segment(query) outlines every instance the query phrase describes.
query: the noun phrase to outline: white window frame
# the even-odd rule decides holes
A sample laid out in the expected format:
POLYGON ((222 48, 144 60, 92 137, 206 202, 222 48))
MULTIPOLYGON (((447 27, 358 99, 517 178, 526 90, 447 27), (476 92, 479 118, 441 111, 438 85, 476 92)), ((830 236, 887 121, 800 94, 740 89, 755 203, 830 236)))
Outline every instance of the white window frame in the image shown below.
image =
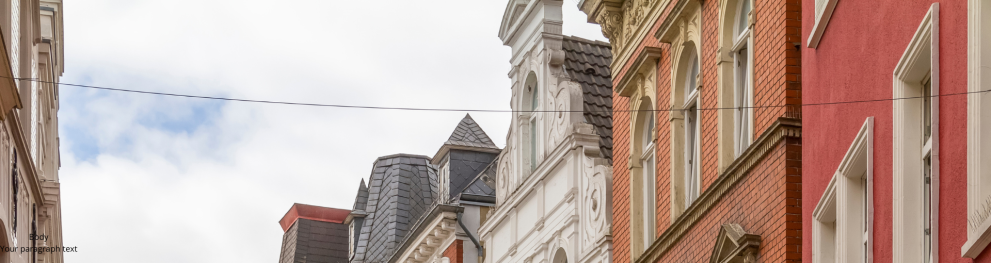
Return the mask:
POLYGON ((991 4, 984 0, 969 0, 968 13, 968 86, 968 108, 968 208, 967 219, 968 239, 961 249, 962 257, 975 258, 991 243, 991 222, 987 208, 991 199, 991 162, 985 161, 991 158, 991 138, 985 134, 991 134, 991 91, 991 63, 991 15, 991 4))
POLYGON ((817 48, 822 36, 834 10, 838 0, 815 0, 815 19, 812 31, 808 39, 807 46, 814 49, 817 48))
POLYGON ((869 263, 873 261, 873 245, 873 223, 874 219, 873 198, 873 117, 868 117, 845 155, 813 212, 813 262, 864 262, 869 263))
POLYGON ((699 196, 700 190, 699 152, 700 148, 699 137, 700 133, 699 129, 700 125, 698 108, 700 104, 699 98, 700 74, 701 74, 699 57, 696 55, 697 49, 692 49, 692 53, 687 62, 685 87, 686 95, 685 102, 682 109, 685 111, 685 141, 684 146, 685 164, 685 199, 685 209, 689 208, 699 196), (692 70, 697 70, 694 75, 692 70))
POLYGON ((939 4, 934 2, 924 17, 893 73, 893 183, 893 261, 910 263, 915 262, 938 262, 938 257, 925 256, 925 251, 930 251, 931 255, 939 255, 939 152, 939 97, 934 95, 939 95, 939 4), (919 126, 924 122, 921 110, 923 101, 922 96, 931 96, 932 109, 931 116, 931 142, 923 142, 923 129, 919 126), (927 152, 931 154, 930 183, 926 186, 923 160, 927 152), (924 79, 930 75, 931 94, 922 94, 924 79), (923 191, 928 187, 931 194, 930 200, 923 200, 923 191), (928 248, 924 247, 927 227, 931 242, 928 248), (929 213, 923 210, 927 201, 931 204, 929 213), (926 214, 930 214, 927 225, 926 219, 922 218, 926 214))
POLYGON ((734 152, 734 158, 739 156, 751 145, 753 134, 753 89, 752 70, 753 60, 752 37, 749 16, 754 8, 748 8, 749 11, 743 12, 744 4, 752 5, 752 2, 748 0, 740 0, 738 4, 733 30, 735 39, 731 53, 733 57, 734 77, 733 91, 734 97, 734 134, 733 138, 734 152), (744 60, 739 57, 741 50, 745 50, 746 54, 744 60), (745 24, 741 25, 741 17, 746 17, 745 24), (742 25, 744 30, 738 30, 742 25))
MULTIPOLYGON (((647 114, 641 123, 641 136, 642 152, 640 156, 642 180, 642 205, 643 217, 642 221, 643 237, 643 248, 648 247, 653 242, 656 235, 656 172, 656 149, 654 141, 654 133, 656 129, 655 120, 656 116, 653 111, 641 112, 639 114, 647 114)), ((645 105, 647 110, 652 110, 653 106, 645 105)), ((650 102, 649 98, 645 98, 644 102, 650 102)))

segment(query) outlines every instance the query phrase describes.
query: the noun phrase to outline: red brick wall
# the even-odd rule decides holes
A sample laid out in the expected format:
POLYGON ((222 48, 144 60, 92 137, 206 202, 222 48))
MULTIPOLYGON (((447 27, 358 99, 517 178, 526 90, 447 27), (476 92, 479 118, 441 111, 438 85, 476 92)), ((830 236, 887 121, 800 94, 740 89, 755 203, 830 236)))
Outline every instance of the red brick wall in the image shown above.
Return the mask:
MULTIPOLYGON (((801 261, 801 142, 796 140, 780 143, 737 187, 732 189, 660 262, 698 262, 707 260, 720 226, 726 223, 738 223, 746 230, 762 236, 764 240, 760 253, 760 262, 801 261)), ((755 0, 754 63, 755 106, 797 105, 801 103, 800 53, 794 45, 801 42, 801 0, 755 0)), ((613 235, 615 262, 630 262, 630 175, 629 171, 630 113, 625 111, 615 111, 614 116, 613 235)), ((718 69, 717 65, 719 14, 718 0, 702 1, 701 69, 702 79, 701 108, 721 108, 717 101, 718 69)), ((671 226, 670 204, 671 200, 671 131, 668 111, 661 111, 656 114, 658 126, 656 195, 658 236, 671 226)), ((671 1, 646 38, 638 47, 631 59, 619 64, 623 67, 613 79, 616 86, 630 68, 633 58, 647 46, 662 48, 657 75, 657 109, 671 109, 670 100, 671 67, 670 44, 661 43, 652 37, 677 1, 671 1)), ((700 112, 702 148, 701 176, 703 192, 718 179, 718 111, 700 112)), ((774 107, 755 110, 755 140, 778 118, 783 116, 800 117, 800 107, 774 107)), ((614 94, 614 109, 630 111, 629 98, 614 94)))
POLYGON ((449 258, 451 263, 460 263, 464 262, 463 255, 463 240, 456 240, 443 252, 443 257, 449 258))
MULTIPOLYGON (((613 130, 614 146, 613 144, 614 159, 612 199, 613 219, 612 234, 614 237, 614 256, 615 262, 629 262, 630 248, 630 176, 630 171, 628 166, 630 151, 629 147, 630 133, 630 112, 626 111, 614 111, 613 120, 613 130)), ((629 98, 620 96, 614 92, 613 97, 613 105, 614 109, 629 109, 629 98)))
POLYGON ((451 263, 458 263, 465 262, 464 256, 465 254, 464 245, 464 241, 459 239, 455 239, 444 251, 444 257, 445 257, 451 260, 451 263))

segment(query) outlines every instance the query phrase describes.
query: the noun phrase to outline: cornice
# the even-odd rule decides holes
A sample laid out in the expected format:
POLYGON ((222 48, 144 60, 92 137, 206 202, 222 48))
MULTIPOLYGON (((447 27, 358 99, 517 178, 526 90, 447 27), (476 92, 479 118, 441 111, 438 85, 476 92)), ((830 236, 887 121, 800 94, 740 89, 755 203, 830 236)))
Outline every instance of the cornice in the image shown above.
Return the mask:
POLYGON ((658 39, 663 42, 665 42, 664 37, 665 36, 675 20, 679 17, 684 8, 690 0, 674 0, 677 1, 675 5, 672 10, 662 23, 659 29, 655 32, 654 37, 658 39))
POLYGON ((598 147, 598 136, 593 134, 585 134, 573 132, 564 138, 558 145, 552 153, 539 164, 533 174, 529 177, 512 193, 510 197, 497 207, 493 214, 484 225, 480 226, 479 235, 483 237, 487 237, 494 227, 502 223, 510 211, 518 205, 527 196, 534 191, 536 185, 550 174, 550 170, 565 160, 564 156, 572 150, 582 147, 598 147))
POLYGON ((665 232, 659 236, 636 262, 641 263, 656 262, 668 251, 699 221, 738 183, 748 175, 749 170, 758 164, 766 155, 772 151, 777 144, 787 138, 801 138, 801 120, 781 117, 770 127, 738 158, 720 176, 683 214, 679 216, 665 232))
MULTIPOLYGON (((621 36, 620 42, 621 46, 620 50, 614 58, 610 66, 612 70, 612 76, 618 76, 624 65, 633 55, 645 38, 657 19, 662 15, 664 7, 670 4, 671 0, 664 0, 660 1, 651 1, 655 4, 648 9, 650 10, 638 24, 637 22, 637 28, 631 31, 633 37, 625 36, 621 36)), ((624 20, 621 22, 625 23, 628 22, 624 20)), ((614 39, 611 43, 615 43, 614 39)))
POLYGON ((448 205, 435 205, 427 215, 411 228, 412 232, 401 242, 399 247, 392 255, 389 262, 410 262, 407 260, 413 258, 413 262, 423 262, 423 256, 424 252, 431 253, 439 252, 440 246, 436 239, 446 239, 456 234, 456 213, 462 212, 464 208, 460 206, 448 205))
POLYGON ((656 63, 662 53, 662 49, 658 47, 645 47, 638 55, 627 73, 621 76, 618 83, 615 88, 615 92, 621 96, 628 97, 635 93, 635 87, 631 87, 627 84, 634 78, 635 74, 629 74, 632 72, 639 72, 644 65, 644 63, 650 61, 656 63))

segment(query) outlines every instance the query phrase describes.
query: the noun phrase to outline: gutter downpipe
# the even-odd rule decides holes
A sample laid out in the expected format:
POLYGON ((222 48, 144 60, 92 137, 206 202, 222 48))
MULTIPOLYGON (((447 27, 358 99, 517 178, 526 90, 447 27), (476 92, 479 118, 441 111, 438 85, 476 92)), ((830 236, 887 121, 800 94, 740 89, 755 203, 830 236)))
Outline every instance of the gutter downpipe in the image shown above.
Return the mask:
POLYGON ((462 220, 462 218, 463 212, 458 212, 457 215, 457 220, 459 225, 469 238, 474 244, 476 248, 479 252, 479 256, 484 258, 485 257, 485 253, 484 249, 480 244, 479 242, 467 228, 464 224, 462 220))

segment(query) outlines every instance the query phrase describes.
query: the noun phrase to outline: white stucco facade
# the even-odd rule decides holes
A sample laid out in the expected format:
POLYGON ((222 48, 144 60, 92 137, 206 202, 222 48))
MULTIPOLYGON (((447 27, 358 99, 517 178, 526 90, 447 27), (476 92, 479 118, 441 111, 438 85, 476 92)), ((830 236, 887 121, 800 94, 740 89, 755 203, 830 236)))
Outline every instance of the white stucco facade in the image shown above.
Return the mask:
POLYGON ((565 52, 562 48, 562 1, 532 0, 510 0, 505 12, 499 34, 505 45, 512 47, 511 70, 508 76, 513 80, 511 106, 515 112, 507 139, 507 144, 499 159, 496 183, 496 206, 478 231, 486 249, 485 263, 510 262, 611 262, 612 243, 610 234, 611 220, 610 184, 612 170, 608 160, 600 156, 599 137, 592 125, 584 121, 582 87, 577 82, 571 81, 563 69, 565 52))

